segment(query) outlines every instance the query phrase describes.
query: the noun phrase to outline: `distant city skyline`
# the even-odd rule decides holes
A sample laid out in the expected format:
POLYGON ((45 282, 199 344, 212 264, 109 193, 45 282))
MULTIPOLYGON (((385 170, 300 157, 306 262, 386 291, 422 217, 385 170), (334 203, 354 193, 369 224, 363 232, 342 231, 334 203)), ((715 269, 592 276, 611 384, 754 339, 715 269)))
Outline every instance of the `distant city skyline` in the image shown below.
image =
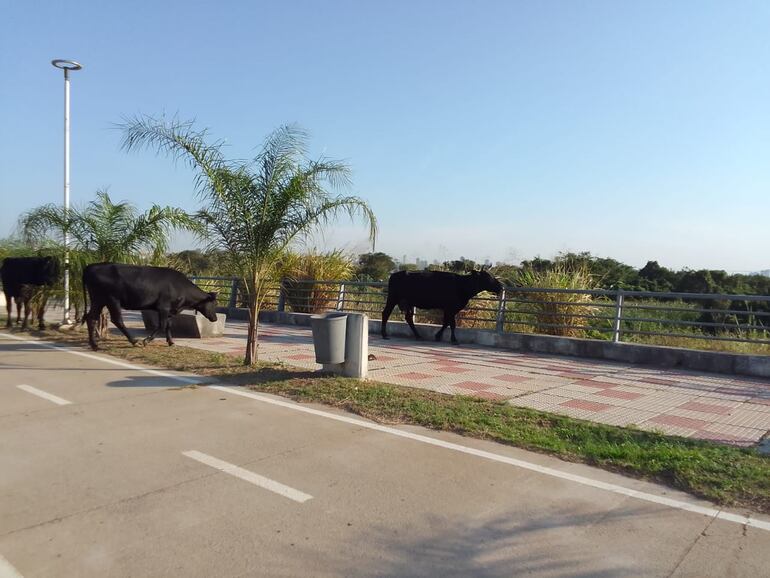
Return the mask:
MULTIPOLYGON (((311 134, 309 155, 343 159, 353 168, 353 193, 368 200, 380 222, 377 251, 443 261, 465 255, 477 261, 511 262, 583 250, 639 267, 653 259, 665 267, 753 272, 770 268, 770 231, 763 218, 770 210, 770 4, 756 0, 619 3, 607 0, 589 2, 445 1, 366 3, 338 0, 322 4, 294 1, 260 4, 226 0, 206 7, 180 1, 94 4, 73 0, 66 5, 45 1, 6 3, 0 40, 2 133, 0 139, 1 236, 9 236, 22 212, 62 198, 62 77, 49 63, 55 57, 78 60, 84 69, 72 75, 72 203, 82 205, 107 186, 114 200, 128 199, 144 210, 154 203, 197 210, 193 175, 187 167, 145 152, 128 155, 120 150, 121 133, 114 126, 133 114, 166 115, 195 120, 235 159, 250 158, 268 133, 281 124, 297 122, 311 134), (255 33, 254 22, 270 23, 255 33)), ((341 220, 310 243, 358 253, 370 250, 363 228, 341 220)), ((189 246, 191 240, 179 237, 173 247, 189 246)))

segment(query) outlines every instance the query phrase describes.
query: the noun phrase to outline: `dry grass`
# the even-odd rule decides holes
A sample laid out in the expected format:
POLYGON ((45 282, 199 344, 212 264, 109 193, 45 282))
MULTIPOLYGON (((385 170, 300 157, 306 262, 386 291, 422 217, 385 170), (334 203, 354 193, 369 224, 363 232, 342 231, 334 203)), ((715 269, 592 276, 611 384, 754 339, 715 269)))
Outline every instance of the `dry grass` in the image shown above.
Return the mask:
MULTIPOLYGON (((531 317, 535 333, 569 337, 584 337, 586 332, 582 327, 588 324, 588 317, 596 314, 599 308, 592 304, 592 295, 573 293, 528 292, 517 295, 519 299, 535 301, 533 303, 515 304, 517 309, 527 310, 523 317, 531 317)), ((538 271, 530 269, 518 271, 514 279, 515 285, 525 287, 539 287, 537 288, 584 290, 592 288, 592 278, 586 268, 569 268, 563 265, 558 265, 545 271, 538 271)), ((513 331, 521 331, 521 326, 517 325, 513 331)))

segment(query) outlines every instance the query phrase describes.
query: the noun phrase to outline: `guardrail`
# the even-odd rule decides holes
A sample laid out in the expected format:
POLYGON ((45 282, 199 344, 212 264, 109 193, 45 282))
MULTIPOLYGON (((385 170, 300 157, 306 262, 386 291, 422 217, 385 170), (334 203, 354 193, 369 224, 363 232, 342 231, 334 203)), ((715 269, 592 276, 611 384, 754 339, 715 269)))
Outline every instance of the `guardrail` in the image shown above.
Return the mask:
MULTIPOLYGON (((485 329, 501 333, 512 332, 590 338, 622 342, 658 343, 676 345, 681 341, 749 343, 762 346, 770 345, 770 296, 686 293, 671 293, 613 290, 584 290, 519 287, 506 287, 500 295, 482 294, 471 300, 468 307, 457 315, 458 327, 485 329)), ((380 316, 387 294, 387 284, 382 282, 308 280, 300 281, 285 280, 270 287, 262 309, 311 313, 332 309, 367 313, 376 319, 380 316)), ((219 304, 228 307, 245 307, 248 299, 237 279, 226 277, 193 277, 193 281, 208 291, 220 291, 219 304)), ((417 311, 415 319, 425 323, 441 324, 441 313, 433 311, 417 311)))

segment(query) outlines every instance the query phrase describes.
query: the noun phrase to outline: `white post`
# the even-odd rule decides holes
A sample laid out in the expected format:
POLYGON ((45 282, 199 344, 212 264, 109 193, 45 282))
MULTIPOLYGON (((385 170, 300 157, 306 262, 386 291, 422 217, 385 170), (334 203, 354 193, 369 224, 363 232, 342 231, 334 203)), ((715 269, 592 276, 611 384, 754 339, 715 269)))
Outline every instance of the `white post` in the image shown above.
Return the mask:
MULTIPOLYGON (((75 61, 58 59, 52 61, 52 65, 64 70, 64 212, 65 222, 68 222, 70 205, 70 89, 69 70, 79 70, 83 67, 75 61)), ((69 234, 67 229, 63 233, 64 255, 64 306, 63 325, 70 325, 70 289, 69 234)))
POLYGON ((615 344, 621 340, 623 304, 624 300, 623 292, 620 288, 617 293, 614 323, 612 340, 615 344))
MULTIPOLYGON (((68 222, 69 214, 70 172, 70 119, 69 115, 70 103, 70 91, 69 70, 64 68, 64 170, 64 210, 65 222, 68 222)), ((70 312, 70 281, 69 258, 69 234, 66 228, 64 234, 64 310, 63 325, 71 325, 70 312)))

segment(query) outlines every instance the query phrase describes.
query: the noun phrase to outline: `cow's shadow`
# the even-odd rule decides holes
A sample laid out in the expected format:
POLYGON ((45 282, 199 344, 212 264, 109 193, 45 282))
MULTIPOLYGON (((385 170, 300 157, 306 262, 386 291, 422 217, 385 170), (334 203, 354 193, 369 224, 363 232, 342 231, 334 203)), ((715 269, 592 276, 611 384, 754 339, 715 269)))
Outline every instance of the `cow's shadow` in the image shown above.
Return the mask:
POLYGON ((203 387, 210 385, 239 386, 257 385, 262 383, 286 381, 297 379, 306 379, 326 375, 317 371, 299 371, 286 369, 279 367, 260 367, 251 372, 234 374, 223 373, 206 376, 189 376, 185 375, 171 376, 147 374, 145 369, 140 375, 131 375, 125 379, 112 381, 106 384, 110 388, 147 388, 170 389, 185 389, 203 387))

